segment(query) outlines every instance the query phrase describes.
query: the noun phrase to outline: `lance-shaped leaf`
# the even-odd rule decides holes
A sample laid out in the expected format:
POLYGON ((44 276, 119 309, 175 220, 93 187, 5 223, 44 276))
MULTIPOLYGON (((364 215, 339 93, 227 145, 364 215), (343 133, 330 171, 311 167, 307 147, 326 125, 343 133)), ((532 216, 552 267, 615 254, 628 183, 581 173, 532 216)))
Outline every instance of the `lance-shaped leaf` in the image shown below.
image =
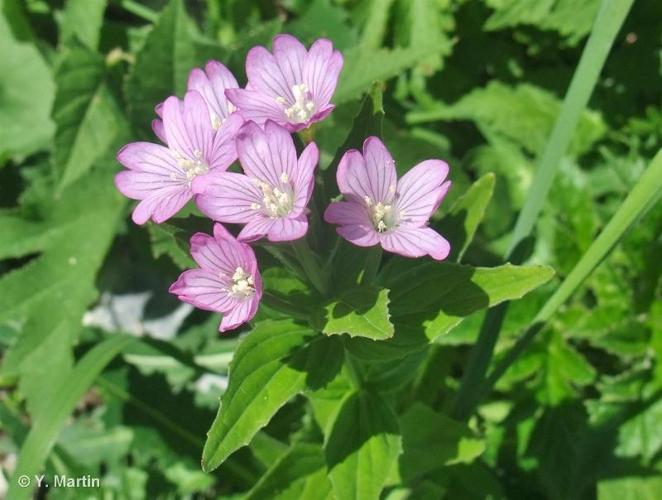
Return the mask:
POLYGON ((382 491, 390 471, 400 451, 401 445, 397 418, 390 406, 378 395, 362 391, 352 393, 343 400, 331 425, 325 444, 325 451, 329 475, 336 498, 348 498, 360 500, 377 499, 382 491))
POLYGON ((389 308, 389 290, 367 285, 363 285, 344 291, 339 298, 326 305, 326 314, 323 332, 327 335, 337 335, 346 333, 352 337, 360 336, 376 340, 383 340, 393 336, 394 328, 390 321, 389 308))
POLYGON ((308 327, 288 320, 261 322, 244 340, 238 349, 229 368, 229 385, 221 400, 219 411, 208 433, 208 437, 203 452, 202 465, 204 470, 209 471, 219 466, 228 456, 241 447, 247 445, 259 430, 265 426, 273 416, 287 401, 307 388, 313 389, 323 387, 338 371, 342 362, 342 347, 337 339, 321 337, 308 327))

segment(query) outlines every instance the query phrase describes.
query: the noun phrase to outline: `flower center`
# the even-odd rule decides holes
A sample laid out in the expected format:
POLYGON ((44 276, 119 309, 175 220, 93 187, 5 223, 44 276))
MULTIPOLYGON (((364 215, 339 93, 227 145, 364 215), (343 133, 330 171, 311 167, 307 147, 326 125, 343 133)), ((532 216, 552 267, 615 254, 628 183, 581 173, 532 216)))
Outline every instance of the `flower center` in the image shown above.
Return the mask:
MULTIPOLYGON (((193 153, 193 158, 184 157, 177 153, 175 153, 175 157, 179 166, 183 171, 186 177, 186 180, 190 183, 196 176, 207 173, 209 169, 208 165, 204 160, 202 151, 196 149, 193 153)), ((174 173, 170 175, 172 178, 176 177, 174 173)))
POLYGON ((274 186, 255 178, 254 181, 262 191, 262 204, 256 203, 251 204, 251 208, 255 210, 261 210, 268 216, 272 218, 279 218, 287 215, 292 211, 294 204, 294 193, 291 185, 287 173, 283 172, 280 177, 280 185, 274 186))
POLYGON ((394 229, 398 224, 398 220, 396 212, 393 205, 380 202, 375 204, 371 198, 367 196, 365 196, 364 200, 368 209, 370 218, 373 225, 376 230, 381 233, 394 229))
POLYGON ((252 276, 246 272, 241 266, 236 268, 232 278, 232 285, 230 288, 230 295, 235 298, 240 299, 244 299, 253 295, 255 292, 254 282, 252 276))
POLYGON ((276 102, 284 107, 284 112, 288 119, 289 120, 295 123, 303 123, 308 121, 314 113, 315 105, 313 98, 306 84, 303 83, 292 86, 291 90, 294 98, 294 103, 288 102, 284 97, 280 96, 276 98, 276 102))

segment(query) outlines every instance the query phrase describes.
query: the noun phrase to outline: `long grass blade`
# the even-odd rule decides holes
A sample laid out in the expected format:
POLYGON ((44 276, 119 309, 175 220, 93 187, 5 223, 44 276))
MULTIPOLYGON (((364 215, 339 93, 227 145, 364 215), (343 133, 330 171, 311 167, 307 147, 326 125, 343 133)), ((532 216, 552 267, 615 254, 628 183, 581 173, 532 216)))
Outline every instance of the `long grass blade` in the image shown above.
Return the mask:
MULTIPOLYGON (((586 106, 615 39, 632 5, 634 0, 603 0, 595 20, 588 40, 565 97, 557 120, 540 159, 532 185, 516 223, 506 259, 515 264, 519 264, 526 254, 524 249, 531 234, 550 189, 561 159, 566 152, 581 115, 586 106)), ((471 353, 459 390, 454 413, 457 419, 465 419, 470 416, 478 402, 478 395, 483 385, 508 305, 504 303, 488 311, 482 325, 478 340, 471 353)))
POLYGON ((487 380, 485 391, 491 389, 497 381, 524 350, 555 312, 580 288, 583 283, 635 222, 647 212, 659 199, 662 194, 662 150, 660 150, 623 203, 599 236, 582 257, 561 285, 545 304, 536 316, 531 327, 521 336, 513 347, 492 372, 487 380))

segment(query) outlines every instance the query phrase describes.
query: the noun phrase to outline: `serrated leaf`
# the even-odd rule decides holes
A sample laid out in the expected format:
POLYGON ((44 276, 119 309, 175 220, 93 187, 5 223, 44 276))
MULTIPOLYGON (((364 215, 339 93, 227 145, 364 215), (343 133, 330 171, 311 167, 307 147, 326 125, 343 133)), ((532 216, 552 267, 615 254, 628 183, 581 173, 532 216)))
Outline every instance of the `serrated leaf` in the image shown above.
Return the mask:
POLYGON ((3 11, 0 15, 0 46, 2 46, 2 56, 0 60, 0 159, 13 155, 27 155, 45 147, 53 134, 54 128, 49 115, 55 92, 52 74, 37 48, 28 43, 21 43, 14 38, 3 11))
POLYGON ((451 249, 450 261, 460 261, 464 253, 473 239, 477 229, 483 218, 487 207, 492 197, 495 181, 494 174, 489 173, 484 175, 479 179, 459 198, 455 202, 441 221, 435 226, 445 238, 452 242, 451 249))
POLYGON ((485 443, 469 429, 467 425, 438 412, 421 403, 415 403, 400 418, 403 452, 399 460, 401 474, 405 481, 409 482, 427 473, 444 466, 459 463, 470 463, 483 453, 485 449, 485 443))
POLYGON ((378 395, 367 392, 354 392, 343 400, 332 423, 325 441, 325 453, 330 478, 336 498, 350 498, 359 500, 379 498, 389 473, 400 451, 401 443, 397 418, 390 406, 378 395))
POLYGON ((88 171, 96 160, 103 156, 114 141, 118 133, 125 125, 123 117, 105 83, 105 62, 103 58, 77 41, 72 41, 63 58, 55 74, 57 90, 52 116, 56 126, 54 160, 56 170, 59 174, 59 190, 63 189, 78 179, 88 171))
POLYGON ((377 340, 387 339, 393 336, 394 328, 390 321, 389 308, 389 290, 372 286, 363 285, 343 292, 338 298, 325 307, 326 315, 323 333, 327 335, 334 335, 347 334, 353 337, 359 336, 377 340))
POLYGON ((221 400, 220 409, 209 431, 202 458, 203 469, 207 471, 215 469, 233 452, 249 443, 253 437, 287 401, 307 388, 323 387, 339 370, 342 359, 342 347, 336 339, 321 338, 311 329, 288 320, 261 322, 243 341, 237 350, 229 369, 229 385, 221 400))
POLYGON ((152 31, 148 35, 142 48, 136 55, 136 61, 127 80, 125 88, 130 116, 134 127, 139 130, 144 137, 152 137, 150 125, 155 116, 154 107, 170 95, 175 94, 182 95, 186 87, 187 77, 195 62, 194 53, 194 46, 191 34, 191 24, 181 0, 171 0, 160 16, 152 31))
POLYGON ((486 0, 486 4, 496 11, 485 22, 485 30, 498 30, 523 24, 536 26, 542 30, 555 30, 569 38, 571 42, 575 43, 589 33, 600 4, 599 0, 545 0, 531 3, 526 0, 486 0))
POLYGON ((400 358, 417 351, 450 331, 468 316, 477 311, 494 306, 504 301, 518 299, 548 281, 554 274, 552 269, 546 266, 514 266, 509 264, 492 268, 478 268, 448 263, 420 263, 409 260, 393 260, 384 269, 378 280, 380 285, 389 287, 391 320, 395 327, 394 337, 378 343, 359 338, 352 339, 346 345, 351 352, 360 358, 385 361, 400 358))

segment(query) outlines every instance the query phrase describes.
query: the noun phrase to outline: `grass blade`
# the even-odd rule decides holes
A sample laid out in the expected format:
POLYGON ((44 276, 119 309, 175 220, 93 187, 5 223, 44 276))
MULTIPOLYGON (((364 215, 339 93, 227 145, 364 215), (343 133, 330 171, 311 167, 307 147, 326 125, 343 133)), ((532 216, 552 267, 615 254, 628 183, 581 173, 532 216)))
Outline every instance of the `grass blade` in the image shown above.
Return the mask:
POLYGON ((53 392, 49 404, 51 410, 46 419, 42 418, 34 422, 21 448, 17 464, 8 494, 8 500, 27 498, 31 496, 31 488, 20 488, 16 479, 24 475, 32 478, 39 473, 56 441, 59 433, 75 406, 107 364, 131 342, 135 339, 133 337, 116 335, 98 344, 85 355, 71 372, 66 383, 57 392, 53 392))
MULTIPOLYGON (((543 152, 531 187, 516 223, 511 243, 505 258, 511 262, 518 265, 526 254, 525 247, 549 192, 561 159, 567 150, 582 112, 586 106, 615 39, 632 5, 634 0, 603 0, 593 25, 591 33, 571 82, 553 130, 543 152)), ((508 306, 505 303, 488 311, 484 320, 477 342, 472 351, 458 392, 454 414, 457 419, 467 419, 478 403, 480 391, 484 383, 485 378, 508 306)))
POLYGON ((578 289, 634 223, 642 216, 658 201, 662 191, 662 150, 660 150, 618 210, 595 241, 589 248, 564 281, 535 317, 533 324, 518 340, 515 345, 489 376, 486 384, 485 391, 489 390, 524 350, 551 317, 578 289))

